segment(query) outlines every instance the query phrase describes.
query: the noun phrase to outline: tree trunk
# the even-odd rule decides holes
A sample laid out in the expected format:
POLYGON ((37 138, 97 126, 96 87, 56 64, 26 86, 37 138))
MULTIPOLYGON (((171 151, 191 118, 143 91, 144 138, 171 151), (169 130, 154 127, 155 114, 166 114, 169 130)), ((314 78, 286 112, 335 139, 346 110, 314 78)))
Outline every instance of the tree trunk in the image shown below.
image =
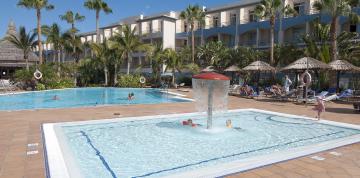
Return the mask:
POLYGON ((26 70, 29 71, 29 66, 28 57, 26 53, 24 53, 24 57, 26 64, 26 70))
POLYGON ((192 38, 192 62, 195 63, 195 41, 194 28, 194 24, 191 24, 191 28, 192 38))
POLYGON ((276 18, 272 17, 270 23, 271 23, 270 36, 270 46, 271 44, 270 49, 270 64, 273 65, 274 65, 274 61, 275 63, 274 58, 274 31, 275 19, 276 18))
POLYGON ((106 66, 105 65, 104 70, 105 82, 105 86, 108 86, 108 70, 106 66))
POLYGON ((38 39, 39 55, 39 63, 42 64, 43 64, 43 58, 42 54, 43 52, 43 48, 41 38, 42 35, 40 34, 42 34, 41 29, 41 10, 39 9, 37 9, 37 25, 38 39))
POLYGON ((73 44, 72 43, 73 47, 73 54, 72 55, 74 59, 75 62, 76 60, 76 56, 75 58, 76 52, 75 39, 76 39, 75 34, 75 24, 74 23, 70 24, 72 25, 72 30, 73 30, 72 34, 73 44))
POLYGON ((337 60, 337 37, 338 21, 338 17, 334 18, 332 18, 330 31, 331 49, 331 61, 333 61, 337 60))
POLYGON ((98 43, 99 45, 100 41, 100 37, 99 24, 99 12, 97 9, 96 14, 96 43, 98 43))
POLYGON ((118 67, 116 63, 114 66, 114 86, 118 85, 117 84, 117 67, 118 67))
POLYGON ((173 68, 172 73, 172 85, 175 86, 175 70, 173 68))
POLYGON ((60 77, 60 73, 61 67, 60 69, 61 57, 61 50, 57 50, 58 61, 57 62, 57 73, 58 77, 60 77))
POLYGON ((131 54, 128 54, 127 68, 127 75, 131 74, 130 73, 131 60, 132 60, 131 54))

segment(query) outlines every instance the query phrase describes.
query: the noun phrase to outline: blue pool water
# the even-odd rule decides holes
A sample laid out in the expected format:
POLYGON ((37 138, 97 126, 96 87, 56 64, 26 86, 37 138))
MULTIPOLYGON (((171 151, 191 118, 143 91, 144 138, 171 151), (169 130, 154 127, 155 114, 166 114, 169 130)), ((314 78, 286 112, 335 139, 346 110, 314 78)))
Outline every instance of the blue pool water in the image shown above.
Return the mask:
POLYGON ((191 116, 175 116, 134 121, 121 121, 96 124, 70 125, 60 125, 60 129, 66 144, 71 151, 74 159, 84 177, 90 178, 107 177, 116 177, 120 178, 129 177, 156 177, 167 176, 206 167, 266 154, 288 150, 302 146, 306 146, 359 134, 359 130, 352 129, 322 124, 314 121, 297 118, 293 118, 252 111, 238 111, 221 114, 221 116, 215 116, 214 123, 215 128, 212 132, 205 131, 206 120, 204 116, 196 114, 191 116), (181 125, 181 121, 188 119, 192 118, 195 123, 200 124, 198 128, 192 128, 181 125), (233 129, 225 128, 226 119, 231 119, 234 127, 233 129))
POLYGON ((122 88, 74 88, 76 89, 53 90, 37 92, 31 92, 18 94, 2 95, 0 97, 0 110, 25 110, 30 109, 53 108, 59 108, 80 107, 87 106, 108 105, 121 104, 119 105, 132 104, 154 104, 159 103, 182 102, 187 101, 182 99, 174 97, 174 95, 171 95, 160 92, 160 90, 156 89, 144 89, 122 88), (135 99, 130 101, 128 99, 128 94, 133 92, 135 95, 135 99), (57 100, 53 100, 55 95, 60 99, 57 100))

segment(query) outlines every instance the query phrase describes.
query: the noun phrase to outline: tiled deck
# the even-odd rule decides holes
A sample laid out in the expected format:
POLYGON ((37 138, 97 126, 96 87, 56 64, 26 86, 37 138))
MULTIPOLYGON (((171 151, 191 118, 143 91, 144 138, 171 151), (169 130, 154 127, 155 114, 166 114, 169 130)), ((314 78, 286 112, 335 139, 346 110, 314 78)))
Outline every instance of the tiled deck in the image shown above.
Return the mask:
MULTIPOLYGON (((141 105, 123 106, 96 107, 90 108, 66 109, 41 110, 33 111, 0 112, 0 177, 18 178, 16 177, 37 178, 45 177, 44 160, 40 126, 42 123, 74 121, 115 118, 114 113, 120 113, 121 117, 132 116, 153 115, 190 112, 195 112, 194 103, 173 103, 171 104, 141 105), (38 150, 38 154, 28 155, 26 152, 38 150), (39 145, 29 148, 27 145, 33 143, 39 143, 39 145)), ((360 143, 359 143, 331 150, 343 154, 340 156, 329 154, 330 151, 314 154, 326 159, 322 161, 318 161, 311 158, 313 155, 300 158, 236 174, 229 177, 289 177, 293 178, 300 177, 334 177, 338 178, 343 177, 360 177, 360 143)), ((260 101, 231 97, 229 103, 229 109, 254 108, 293 114, 310 116, 311 117, 315 115, 310 106, 307 107, 290 103, 274 102, 262 100, 260 101)), ((355 124, 360 124, 360 114, 353 114, 352 106, 348 105, 329 103, 327 111, 323 117, 330 120, 355 124)))

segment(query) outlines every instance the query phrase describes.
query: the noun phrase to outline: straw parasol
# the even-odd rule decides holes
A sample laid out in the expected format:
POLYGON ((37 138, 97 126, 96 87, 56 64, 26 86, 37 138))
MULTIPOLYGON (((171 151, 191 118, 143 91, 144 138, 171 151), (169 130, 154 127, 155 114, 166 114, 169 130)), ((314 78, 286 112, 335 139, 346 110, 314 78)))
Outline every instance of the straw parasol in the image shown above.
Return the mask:
POLYGON ((201 71, 203 72, 215 72, 216 71, 213 66, 207 66, 206 68, 201 71))
POLYGON ((254 72, 258 72, 258 81, 259 83, 260 79, 261 72, 271 71, 275 71, 276 69, 269 64, 265 62, 261 61, 257 61, 253 62, 247 66, 242 69, 242 70, 247 71, 254 72))
POLYGON ((247 66, 242 69, 242 70, 247 71, 260 71, 258 72, 263 71, 275 71, 275 68, 271 66, 267 63, 262 61, 257 61, 253 62, 247 66))
POLYGON ((340 72, 344 71, 353 72, 360 72, 360 68, 352 64, 345 60, 336 60, 330 63, 329 62, 329 66, 332 68, 330 69, 337 72, 337 79, 336 88, 338 91, 339 87, 340 73, 340 72))
POLYGON ((229 67, 224 70, 226 72, 236 72, 241 71, 241 69, 235 65, 233 65, 229 67))
POLYGON ((286 67, 282 68, 281 71, 290 70, 299 70, 316 69, 328 69, 331 67, 325 63, 322 62, 313 58, 309 57, 304 57, 297 60, 286 67))
POLYGON ((233 65, 229 67, 224 70, 226 72, 230 72, 231 74, 231 78, 232 78, 231 82, 234 82, 235 78, 234 80, 235 77, 234 76, 235 72, 237 72, 241 71, 241 69, 235 65, 233 65))

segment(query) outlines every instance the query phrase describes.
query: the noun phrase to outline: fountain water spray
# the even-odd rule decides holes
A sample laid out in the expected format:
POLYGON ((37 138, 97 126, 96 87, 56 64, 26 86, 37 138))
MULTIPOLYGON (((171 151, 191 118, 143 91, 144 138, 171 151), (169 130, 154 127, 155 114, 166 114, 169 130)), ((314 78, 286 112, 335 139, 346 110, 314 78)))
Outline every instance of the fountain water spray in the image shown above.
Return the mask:
POLYGON ((212 129, 213 113, 219 112, 223 112, 227 110, 228 98, 228 92, 230 83, 230 79, 227 77, 217 73, 211 72, 209 73, 202 73, 198 75, 193 76, 192 83, 193 87, 194 97, 196 101, 196 106, 199 112, 207 112, 207 129, 212 129))

